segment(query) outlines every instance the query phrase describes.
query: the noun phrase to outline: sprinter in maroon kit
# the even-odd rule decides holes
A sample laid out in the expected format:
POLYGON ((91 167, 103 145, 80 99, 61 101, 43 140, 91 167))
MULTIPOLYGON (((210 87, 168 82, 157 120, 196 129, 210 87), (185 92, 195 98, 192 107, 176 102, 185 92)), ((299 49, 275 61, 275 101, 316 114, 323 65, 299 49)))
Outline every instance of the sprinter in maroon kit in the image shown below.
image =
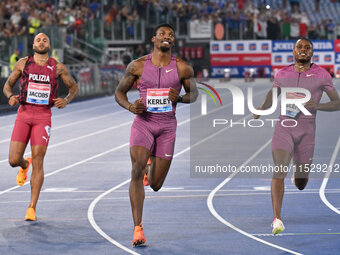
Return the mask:
POLYGON ((50 40, 45 34, 41 33, 34 38, 33 47, 34 55, 20 59, 16 64, 11 74, 4 85, 3 92, 8 99, 9 105, 13 106, 20 103, 11 139, 9 155, 9 164, 13 167, 21 166, 17 176, 17 183, 20 187, 27 181, 27 173, 32 162, 33 167, 30 181, 31 185, 31 200, 27 210, 25 220, 37 220, 35 210, 44 178, 43 163, 50 137, 51 121, 51 107, 54 105, 59 108, 64 108, 74 97, 78 93, 78 88, 76 83, 69 73, 66 67, 61 63, 49 57, 48 52, 50 49, 50 40), (58 76, 62 79, 64 83, 69 89, 68 95, 64 98, 57 98, 58 76), (20 89, 20 95, 14 95, 13 88, 16 82, 21 76, 20 89), (25 150, 30 139, 32 156, 25 159, 23 157, 25 150))

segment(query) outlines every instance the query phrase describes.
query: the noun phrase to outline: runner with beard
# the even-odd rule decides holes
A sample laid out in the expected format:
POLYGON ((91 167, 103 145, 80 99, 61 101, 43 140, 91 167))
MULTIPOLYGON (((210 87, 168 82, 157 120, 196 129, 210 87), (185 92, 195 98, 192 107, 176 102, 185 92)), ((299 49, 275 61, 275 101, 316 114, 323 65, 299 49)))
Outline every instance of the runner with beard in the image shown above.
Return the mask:
POLYGON ((175 32, 171 25, 167 24, 160 24, 154 30, 154 35, 151 39, 155 46, 152 54, 144 56, 132 62, 128 65, 124 76, 121 80, 116 90, 115 97, 117 102, 124 108, 136 115, 134 122, 131 129, 130 144, 130 153, 132 165, 131 178, 129 192, 134 224, 134 232, 133 245, 136 246, 146 243, 142 225, 143 204, 145 196, 143 182, 143 178, 148 160, 151 156, 151 165, 147 175, 148 182, 154 191, 158 191, 162 186, 171 164, 173 156, 175 143, 177 123, 175 115, 176 107, 177 103, 190 103, 195 101, 198 95, 192 67, 181 59, 171 54, 171 50, 175 42, 175 32), (128 102, 127 93, 132 87, 135 81, 140 93, 140 98, 133 103, 128 102), (180 96, 179 94, 183 85, 186 94, 180 96))
MULTIPOLYGON (((295 41, 293 52, 295 63, 279 70, 275 76, 273 88, 277 88, 280 95, 282 88, 289 88, 294 87, 308 89, 312 97, 304 106, 312 115, 305 115, 294 105, 287 105, 287 111, 285 115, 280 115, 279 120, 276 125, 272 141, 272 154, 274 163, 277 169, 287 170, 293 157, 293 182, 299 190, 303 190, 306 186, 308 181, 310 169, 312 163, 315 143, 315 131, 316 127, 315 120, 317 111, 335 111, 340 110, 340 103, 339 96, 333 84, 331 75, 323 68, 311 62, 313 54, 313 44, 308 38, 302 38, 295 41), (289 126, 283 126, 281 121, 294 119, 298 125, 293 127, 289 126), (331 101, 325 103, 319 103, 324 91, 331 101)), ((274 172, 271 184, 271 193, 274 217, 272 234, 277 234, 285 230, 281 217, 281 211, 284 192, 284 179, 287 175, 287 171, 274 172)), ((272 88, 268 93, 263 104, 259 109, 266 110, 272 106, 272 88)), ((295 93, 290 93, 289 97, 300 98, 305 96, 295 93)), ((254 115, 255 119, 259 118, 259 115, 254 115)))
POLYGON ((34 39, 33 45, 34 55, 23 58, 18 61, 6 82, 3 89, 4 94, 8 99, 9 106, 20 104, 12 134, 9 152, 9 164, 13 167, 20 166, 16 179, 18 185, 23 186, 27 179, 27 173, 32 163, 32 173, 30 181, 31 187, 31 200, 26 213, 25 220, 35 221, 37 219, 36 214, 36 207, 44 177, 43 163, 50 137, 51 121, 51 106, 55 106, 62 109, 74 98, 78 91, 78 86, 64 65, 54 59, 49 57, 48 52, 50 49, 50 39, 44 34, 40 33, 34 39), (57 98, 58 78, 60 77, 69 90, 68 95, 64 98, 57 98), (25 159, 23 157, 25 150, 29 140, 30 140, 32 156, 25 159), (13 92, 13 88, 20 76, 20 94, 16 96, 13 92))

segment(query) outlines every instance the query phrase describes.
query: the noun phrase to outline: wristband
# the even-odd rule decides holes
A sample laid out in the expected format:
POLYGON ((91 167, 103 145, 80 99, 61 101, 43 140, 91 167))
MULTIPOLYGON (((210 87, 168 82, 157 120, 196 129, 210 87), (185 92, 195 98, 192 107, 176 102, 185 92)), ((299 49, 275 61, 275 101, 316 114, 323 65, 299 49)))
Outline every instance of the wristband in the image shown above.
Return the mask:
POLYGON ((183 97, 181 96, 179 96, 177 102, 181 103, 183 101, 183 97))
POLYGON ((14 94, 10 95, 8 98, 8 102, 10 100, 13 95, 14 97, 14 94))
POLYGON ((128 111, 132 112, 131 111, 130 109, 132 105, 132 104, 130 102, 130 105, 128 107, 128 111))
POLYGON ((64 98, 67 103, 68 105, 69 103, 69 99, 68 101, 67 97, 64 98))

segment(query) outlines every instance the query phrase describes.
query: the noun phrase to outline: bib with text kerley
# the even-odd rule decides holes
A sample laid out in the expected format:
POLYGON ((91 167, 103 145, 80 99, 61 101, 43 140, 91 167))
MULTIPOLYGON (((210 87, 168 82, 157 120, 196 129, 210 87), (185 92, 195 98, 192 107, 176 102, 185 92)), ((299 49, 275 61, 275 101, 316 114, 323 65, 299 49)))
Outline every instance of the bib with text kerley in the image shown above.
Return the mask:
POLYGON ((172 111, 172 104, 169 98, 168 97, 170 88, 165 88, 167 89, 147 89, 147 111, 150 112, 157 113, 168 112, 172 111))
POLYGON ((27 97, 26 102, 29 103, 41 105, 47 105, 49 104, 50 90, 50 84, 44 84, 29 82, 28 87, 27 93, 27 97))
MULTIPOLYGON (((294 118, 299 114, 300 110, 295 104, 287 104, 286 107, 286 116, 288 116, 294 118)), ((287 93, 287 99, 301 99, 306 97, 306 95, 302 93, 296 93, 291 92, 287 93)))

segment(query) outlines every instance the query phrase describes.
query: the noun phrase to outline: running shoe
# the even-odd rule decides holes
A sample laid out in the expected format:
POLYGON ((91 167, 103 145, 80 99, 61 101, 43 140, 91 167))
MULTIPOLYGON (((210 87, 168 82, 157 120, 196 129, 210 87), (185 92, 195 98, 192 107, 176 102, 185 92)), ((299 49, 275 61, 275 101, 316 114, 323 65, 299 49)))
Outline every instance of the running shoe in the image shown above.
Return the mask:
POLYGON ((271 225, 273 228, 272 233, 275 235, 280 233, 284 231, 285 229, 283 222, 279 219, 277 218, 276 217, 271 225))
POLYGON ((149 186, 148 178, 146 172, 144 175, 143 182, 144 187, 145 186, 149 186))
POLYGON ((135 226, 134 232, 133 245, 134 246, 138 246, 143 245, 146 241, 143 230, 142 224, 138 225, 140 226, 135 226))
POLYGON ((20 168, 16 177, 16 179, 17 185, 22 186, 26 182, 27 178, 27 173, 30 166, 32 162, 32 158, 29 157, 25 159, 28 161, 28 165, 26 169, 24 169, 20 168))
POLYGON ((27 209, 25 219, 27 221, 35 221, 37 220, 35 212, 35 209, 30 207, 30 208, 27 209))
MULTIPOLYGON (((149 186, 148 177, 146 172, 144 175, 143 181, 143 185, 145 186, 149 186)), ((148 171, 150 170, 151 164, 151 159, 149 158, 147 163, 148 171)))

